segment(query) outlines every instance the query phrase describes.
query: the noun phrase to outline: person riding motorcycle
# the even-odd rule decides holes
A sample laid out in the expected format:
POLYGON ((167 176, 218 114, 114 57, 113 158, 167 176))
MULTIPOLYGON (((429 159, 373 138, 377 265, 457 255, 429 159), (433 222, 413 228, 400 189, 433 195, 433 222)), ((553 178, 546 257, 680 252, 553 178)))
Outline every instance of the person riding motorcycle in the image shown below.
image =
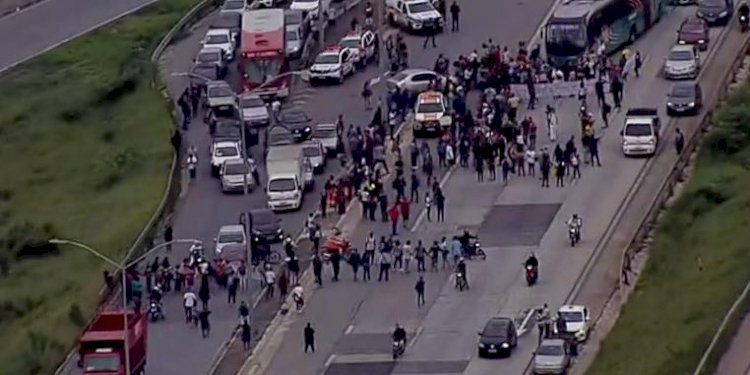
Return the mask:
POLYGON ((747 28, 750 14, 750 7, 744 2, 743 2, 738 9, 738 13, 740 22, 743 29, 747 28))
POLYGON ((398 324, 397 323, 394 331, 392 335, 393 341, 405 345, 406 339, 406 331, 398 324))
POLYGON ((477 237, 469 233, 468 230, 464 230, 464 231, 459 240, 464 253, 470 256, 473 255, 473 248, 469 246, 470 244, 471 239, 476 239, 477 237))
POLYGON ((463 257, 460 257, 456 265, 456 269, 455 270, 457 279, 459 276, 463 281, 466 286, 467 290, 469 286, 467 274, 467 269, 466 264, 463 257))
POLYGON ((364 12, 365 16, 365 22, 366 26, 372 26, 373 21, 374 11, 371 2, 368 1, 365 6, 364 12))
POLYGON ((539 265, 538 259, 536 258, 534 253, 531 253, 531 254, 524 263, 525 267, 531 267, 535 269, 538 269, 539 265))
POLYGON ((575 228, 577 232, 577 237, 579 237, 575 240, 580 240, 581 235, 582 223, 582 219, 577 215, 579 214, 575 213, 569 219, 566 224, 567 224, 568 228, 575 228))

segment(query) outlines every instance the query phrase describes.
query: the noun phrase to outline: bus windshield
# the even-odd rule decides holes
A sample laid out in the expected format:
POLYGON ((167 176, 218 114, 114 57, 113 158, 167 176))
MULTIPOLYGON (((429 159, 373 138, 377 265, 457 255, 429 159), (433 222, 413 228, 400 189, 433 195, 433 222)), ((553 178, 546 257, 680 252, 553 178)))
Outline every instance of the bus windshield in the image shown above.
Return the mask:
POLYGON ((586 50, 587 42, 585 27, 582 23, 568 21, 570 22, 553 22, 548 25, 546 35, 546 45, 547 53, 556 56, 577 56, 586 50))
POLYGON ((250 83, 256 85, 262 84, 271 79, 272 79, 280 74, 283 64, 282 58, 278 57, 274 57, 270 58, 256 58, 248 59, 243 62, 244 73, 247 75, 246 80, 250 83))

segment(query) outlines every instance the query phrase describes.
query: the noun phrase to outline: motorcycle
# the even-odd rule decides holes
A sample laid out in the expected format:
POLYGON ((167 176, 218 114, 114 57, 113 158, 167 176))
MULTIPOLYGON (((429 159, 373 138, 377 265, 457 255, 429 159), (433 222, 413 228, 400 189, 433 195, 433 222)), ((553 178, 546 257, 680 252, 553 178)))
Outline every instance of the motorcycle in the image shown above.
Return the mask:
POLYGON ((164 316, 162 312, 161 306, 155 301, 151 301, 149 305, 148 313, 149 319, 152 322, 156 322, 164 319, 164 316))
POLYGON ((469 243, 465 252, 467 259, 472 259, 472 257, 477 256, 482 260, 486 260, 487 256, 485 252, 481 247, 481 243, 477 240, 474 240, 469 243))
POLYGON ((527 266, 525 266, 525 274, 527 285, 530 287, 534 285, 537 281, 538 275, 537 268, 530 265, 527 266))
POLYGON ((468 285, 464 274, 460 272, 456 272, 455 288, 459 289, 459 291, 463 291, 464 289, 468 289, 468 285))
POLYGON ((576 244, 576 243, 580 241, 580 231, 578 226, 574 225, 569 225, 568 232, 571 245, 573 248, 576 244))
POLYGON ((741 29, 741 32, 743 32, 747 31, 748 27, 748 16, 744 15, 740 15, 739 17, 739 21, 741 29))
POLYGON ((393 349, 392 353, 393 357, 394 360, 403 355, 405 351, 405 343, 402 339, 398 341, 394 341, 393 344, 393 349))

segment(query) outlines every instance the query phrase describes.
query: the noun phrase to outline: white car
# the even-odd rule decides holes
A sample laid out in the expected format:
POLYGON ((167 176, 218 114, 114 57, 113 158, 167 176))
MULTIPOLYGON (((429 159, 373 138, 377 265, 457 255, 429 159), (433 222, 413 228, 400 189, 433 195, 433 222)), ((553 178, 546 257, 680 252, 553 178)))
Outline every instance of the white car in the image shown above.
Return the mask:
POLYGON ((220 255, 224 247, 231 244, 238 244, 247 245, 247 238, 244 225, 227 225, 221 226, 215 239, 214 239, 216 255, 220 255))
POLYGON ((202 42, 203 47, 216 47, 221 48, 224 52, 225 56, 228 61, 232 61, 234 58, 234 49, 235 43, 232 37, 232 32, 228 29, 209 29, 202 42))
POLYGON ((213 177, 219 177, 220 171, 222 166, 226 161, 234 159, 241 160, 241 148, 239 140, 234 141, 222 141, 214 142, 211 146, 210 152, 211 156, 211 172, 213 177))
POLYGON ((303 154, 305 158, 309 159, 314 173, 322 173, 325 167, 326 163, 326 154, 324 148, 322 144, 319 140, 313 139, 303 143, 303 154))
POLYGON ((434 91, 427 91, 419 95, 416 102, 413 128, 415 135, 430 134, 439 134, 440 130, 452 125, 452 118, 446 98, 442 93, 434 91))
POLYGON ((237 13, 241 14, 245 10, 246 6, 245 0, 225 0, 220 9, 220 13, 237 13))
POLYGON ((332 80, 342 84, 345 78, 354 72, 353 56, 350 52, 348 48, 333 47, 326 50, 318 55, 309 70, 309 80, 312 85, 321 81, 332 80))
POLYGON ((312 15, 317 15, 319 12, 320 4, 320 0, 293 0, 289 7, 289 9, 302 11, 308 13, 312 15))
POLYGON ((427 0, 385 0, 387 9, 387 18, 390 23, 401 27, 410 32, 415 32, 425 30, 431 30, 442 31, 444 24, 444 19, 431 2, 427 0))
POLYGON ((365 66, 374 59, 375 51, 375 34, 371 31, 365 30, 359 33, 352 33, 347 35, 340 40, 339 45, 340 47, 349 49, 353 56, 352 58, 354 63, 357 68, 361 68, 365 66))
POLYGON ((328 156, 332 156, 336 153, 338 145, 338 138, 337 131, 335 123, 321 123, 314 126, 311 138, 320 141, 322 145, 328 156))
MULTIPOLYGON (((558 313, 558 319, 562 319, 565 322, 566 332, 573 333, 574 337, 581 343, 587 340, 590 329, 590 322, 589 311, 585 306, 579 305, 564 305, 559 308, 558 313)), ((555 324, 555 330, 557 330, 557 324, 555 324)))

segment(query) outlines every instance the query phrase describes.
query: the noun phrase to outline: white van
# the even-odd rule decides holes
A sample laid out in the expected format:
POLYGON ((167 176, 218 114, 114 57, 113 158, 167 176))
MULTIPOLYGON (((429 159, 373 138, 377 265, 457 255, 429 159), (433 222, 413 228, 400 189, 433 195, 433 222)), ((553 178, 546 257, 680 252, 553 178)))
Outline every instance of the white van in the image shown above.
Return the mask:
POLYGON ((274 211, 291 210, 295 210, 301 208, 305 185, 304 157, 301 145, 288 145, 286 146, 277 146, 271 147, 267 156, 266 160, 268 179, 266 189, 269 208, 274 211))

